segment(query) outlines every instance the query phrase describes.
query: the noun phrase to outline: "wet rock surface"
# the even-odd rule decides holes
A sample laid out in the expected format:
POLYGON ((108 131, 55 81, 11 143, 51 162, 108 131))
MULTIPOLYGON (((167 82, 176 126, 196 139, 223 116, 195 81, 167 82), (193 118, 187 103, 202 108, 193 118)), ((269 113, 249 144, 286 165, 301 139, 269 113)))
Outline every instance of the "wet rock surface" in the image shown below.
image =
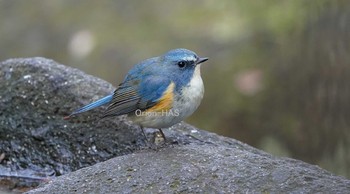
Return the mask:
POLYGON ((61 65, 53 61, 42 58, 31 58, 27 59, 16 59, 4 61, 0 65, 0 138, 1 142, 0 149, 4 157, 2 161, 1 173, 7 170, 18 171, 31 169, 36 174, 45 175, 61 175, 112 157, 129 153, 146 143, 139 137, 140 131, 129 123, 120 118, 109 120, 98 120, 102 109, 85 114, 67 121, 62 118, 67 115, 73 110, 86 103, 112 92, 114 88, 106 82, 85 74, 78 70, 61 65))
MULTIPOLYGON (((122 117, 99 120, 104 108, 97 109, 68 120, 62 119, 76 108, 113 92, 113 86, 103 80, 87 75, 80 71, 43 58, 28 58, 26 59, 12 59, 0 63, 0 178, 38 180, 44 184, 29 193, 75 193, 164 192, 233 192, 309 192, 344 193, 350 190, 350 180, 332 174, 315 166, 291 159, 275 157, 235 140, 223 137, 197 129, 184 123, 179 124, 163 131, 168 138, 167 143, 156 150, 149 149, 147 142, 139 128, 122 117)), ((157 130, 146 129, 147 134, 151 140, 157 130)), ((37 185, 29 185, 30 189, 37 185)))

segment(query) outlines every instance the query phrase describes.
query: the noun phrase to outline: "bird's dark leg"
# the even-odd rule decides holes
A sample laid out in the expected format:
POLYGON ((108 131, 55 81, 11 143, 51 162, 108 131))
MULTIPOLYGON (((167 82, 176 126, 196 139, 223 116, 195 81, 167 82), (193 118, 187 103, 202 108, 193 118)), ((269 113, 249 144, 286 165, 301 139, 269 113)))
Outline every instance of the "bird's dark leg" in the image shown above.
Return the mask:
POLYGON ((147 142, 148 142, 148 139, 144 131, 144 130, 143 126, 140 126, 142 132, 147 142))
POLYGON ((161 135, 163 138, 165 142, 166 138, 162 130, 161 129, 160 127, 159 129, 158 129, 161 134, 161 135))

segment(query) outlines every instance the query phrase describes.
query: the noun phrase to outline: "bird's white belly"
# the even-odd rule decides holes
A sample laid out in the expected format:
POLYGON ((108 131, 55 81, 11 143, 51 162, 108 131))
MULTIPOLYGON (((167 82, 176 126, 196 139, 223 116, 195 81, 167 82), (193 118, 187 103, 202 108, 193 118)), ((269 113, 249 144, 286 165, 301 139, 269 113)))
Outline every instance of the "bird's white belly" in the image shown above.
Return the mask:
POLYGON ((193 77, 187 86, 184 86, 181 93, 174 96, 173 107, 169 110, 161 112, 135 112, 136 114, 129 117, 133 122, 140 125, 144 127, 157 128, 166 128, 180 122, 192 114, 199 106, 204 94, 204 87, 203 82, 200 75, 200 64, 195 69, 193 77))

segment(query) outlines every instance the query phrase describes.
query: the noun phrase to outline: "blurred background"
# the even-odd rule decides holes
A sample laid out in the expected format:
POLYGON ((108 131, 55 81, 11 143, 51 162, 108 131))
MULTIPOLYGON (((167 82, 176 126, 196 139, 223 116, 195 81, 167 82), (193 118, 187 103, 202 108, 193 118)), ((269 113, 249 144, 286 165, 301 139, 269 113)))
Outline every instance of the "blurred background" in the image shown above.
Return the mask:
POLYGON ((155 0, 143 1, 78 1, 59 0, 43 1, 32 0, 20 1, 12 1, 0 0, 0 61, 12 58, 42 56, 79 69, 108 81, 116 86, 123 80, 124 76, 132 66, 141 60, 162 54, 171 49, 181 47, 195 51, 201 56, 210 57, 209 61, 202 66, 202 76, 204 80, 206 93, 198 111, 187 121, 197 127, 239 140, 278 156, 287 156, 318 165, 336 174, 350 178, 350 19, 350 1, 324 0, 271 0, 257 1, 227 0, 159 1, 155 0))

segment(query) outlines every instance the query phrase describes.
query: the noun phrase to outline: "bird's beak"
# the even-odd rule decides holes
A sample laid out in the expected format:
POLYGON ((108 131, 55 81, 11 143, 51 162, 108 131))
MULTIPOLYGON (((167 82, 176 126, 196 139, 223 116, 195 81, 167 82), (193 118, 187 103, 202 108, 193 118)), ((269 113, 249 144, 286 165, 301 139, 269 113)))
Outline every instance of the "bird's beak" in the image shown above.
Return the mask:
POLYGON ((197 65, 202 63, 208 60, 208 58, 199 58, 196 63, 197 65))

